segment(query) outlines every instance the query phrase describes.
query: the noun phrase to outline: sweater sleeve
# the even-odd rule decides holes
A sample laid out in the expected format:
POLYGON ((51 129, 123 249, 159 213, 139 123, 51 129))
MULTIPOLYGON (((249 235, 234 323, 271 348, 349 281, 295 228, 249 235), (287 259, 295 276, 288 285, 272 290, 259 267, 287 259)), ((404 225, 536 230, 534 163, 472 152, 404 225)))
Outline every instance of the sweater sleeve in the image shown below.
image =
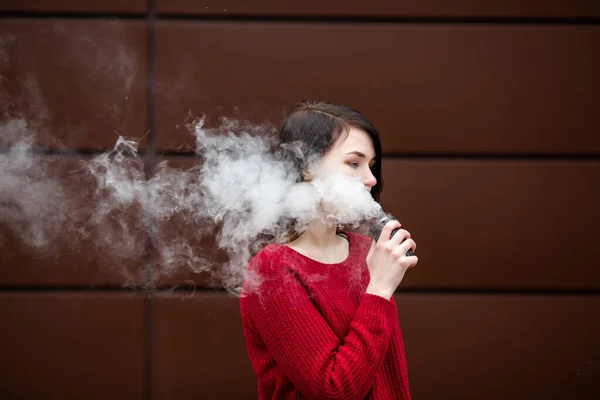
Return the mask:
POLYGON ((307 290, 288 267, 267 266, 267 268, 260 268, 263 279, 260 289, 244 296, 241 300, 242 313, 248 318, 282 371, 299 391, 308 398, 321 399, 364 399, 373 384, 375 375, 385 356, 390 338, 396 308, 392 302, 381 297, 364 293, 347 336, 341 339, 334 333, 309 297, 307 290))

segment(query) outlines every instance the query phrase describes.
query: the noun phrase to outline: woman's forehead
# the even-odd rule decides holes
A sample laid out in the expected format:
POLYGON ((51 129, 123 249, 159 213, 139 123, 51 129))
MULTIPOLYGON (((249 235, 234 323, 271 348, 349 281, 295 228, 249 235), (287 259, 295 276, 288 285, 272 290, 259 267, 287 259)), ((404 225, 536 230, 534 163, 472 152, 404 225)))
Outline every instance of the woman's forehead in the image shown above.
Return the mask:
POLYGON ((336 145, 337 150, 343 152, 359 151, 365 154, 369 158, 375 157, 375 153, 373 145, 372 140, 367 133, 363 130, 353 127, 348 130, 346 137, 339 141, 336 145))

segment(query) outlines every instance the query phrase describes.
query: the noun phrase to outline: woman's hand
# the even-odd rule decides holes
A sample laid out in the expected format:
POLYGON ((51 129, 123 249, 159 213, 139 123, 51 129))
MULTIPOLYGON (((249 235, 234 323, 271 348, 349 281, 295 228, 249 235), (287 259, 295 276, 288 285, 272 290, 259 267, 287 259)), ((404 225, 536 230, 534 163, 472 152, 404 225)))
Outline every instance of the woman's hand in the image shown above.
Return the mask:
POLYGON ((390 239, 391 233, 395 228, 400 228, 401 224, 398 221, 392 220, 385 225, 378 240, 374 245, 367 257, 367 262, 370 275, 370 281, 366 291, 368 293, 380 296, 389 300, 402 280, 407 269, 416 265, 418 261, 417 256, 407 256, 408 249, 416 250, 416 243, 410 237, 410 233, 403 229, 399 229, 397 233, 390 239))

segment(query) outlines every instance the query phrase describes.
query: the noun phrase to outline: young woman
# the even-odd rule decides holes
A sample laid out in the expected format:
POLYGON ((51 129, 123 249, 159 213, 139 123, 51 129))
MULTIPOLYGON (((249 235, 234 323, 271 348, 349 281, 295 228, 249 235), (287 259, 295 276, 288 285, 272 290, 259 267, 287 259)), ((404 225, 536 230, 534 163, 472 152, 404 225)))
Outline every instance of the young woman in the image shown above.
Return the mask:
MULTIPOLYGON (((248 354, 258 381, 259 399, 410 399, 404 346, 393 294, 408 268, 417 264, 417 256, 406 256, 409 249, 415 250, 416 245, 406 230, 401 229, 390 238, 392 230, 401 226, 395 220, 386 224, 378 241, 349 231, 345 232, 319 219, 315 219, 288 243, 267 245, 250 263, 247 276, 260 276, 260 286, 245 283, 240 304, 248 354)), ((361 113, 347 107, 323 102, 302 102, 294 107, 288 115, 281 130, 281 143, 303 141, 306 149, 320 159, 319 178, 338 173, 360 179, 376 201, 382 189, 381 170, 381 143, 375 128, 361 113)), ((313 179, 307 166, 300 166, 299 179, 306 181, 313 179)))

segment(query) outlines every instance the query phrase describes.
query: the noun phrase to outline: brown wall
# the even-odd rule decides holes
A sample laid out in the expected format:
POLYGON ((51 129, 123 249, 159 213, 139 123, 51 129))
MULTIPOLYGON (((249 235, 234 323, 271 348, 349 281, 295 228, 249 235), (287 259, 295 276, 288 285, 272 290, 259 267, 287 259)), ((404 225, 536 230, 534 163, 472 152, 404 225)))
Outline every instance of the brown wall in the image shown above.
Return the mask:
MULTIPOLYGON (((419 266, 408 274, 396 296, 408 354, 410 380, 414 399, 593 399, 600 393, 600 254, 597 229, 600 217, 600 3, 595 1, 427 1, 279 1, 97 0, 84 2, 0 1, 0 34, 15 38, 3 73, 18 99, 23 72, 35 76, 52 119, 52 135, 87 158, 112 147, 118 132, 140 139, 147 170, 165 158, 178 165, 193 165, 192 142, 180 127, 190 113, 235 116, 277 122, 286 106, 303 98, 321 98, 358 107, 380 128, 385 146, 383 207, 398 216, 418 242, 419 266)), ((237 300, 223 292, 203 288, 205 277, 185 275, 157 282, 159 288, 147 290, 148 281, 123 289, 121 272, 81 251, 40 257, 19 244, 6 227, 0 226, 3 253, 0 257, 0 398, 256 399, 255 380, 245 353, 237 300)), ((70 170, 74 157, 52 150, 40 155, 57 171, 70 170)), ((132 273, 154 270, 152 250, 148 250, 123 266, 132 273)))

